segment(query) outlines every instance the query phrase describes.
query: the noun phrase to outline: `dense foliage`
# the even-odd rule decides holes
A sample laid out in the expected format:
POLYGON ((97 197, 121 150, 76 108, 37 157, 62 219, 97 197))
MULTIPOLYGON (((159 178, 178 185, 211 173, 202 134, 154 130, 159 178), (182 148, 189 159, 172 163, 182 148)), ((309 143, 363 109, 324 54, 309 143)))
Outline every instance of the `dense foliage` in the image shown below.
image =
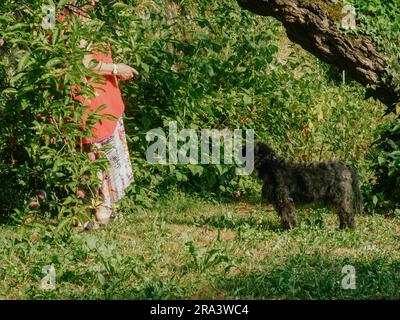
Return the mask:
POLYGON ((4 44, 1 48, 1 76, 0 81, 2 89, 0 104, 0 152, 1 156, 0 169, 2 213, 16 212, 20 215, 34 211, 49 212, 61 216, 66 215, 70 217, 84 214, 86 208, 93 207, 94 203, 83 203, 78 191, 90 192, 98 182, 96 177, 98 169, 106 167, 103 160, 91 162, 86 153, 82 152, 81 140, 90 136, 91 125, 100 118, 86 109, 73 97, 80 94, 90 97, 93 93, 92 87, 97 76, 83 66, 82 61, 85 50, 78 45, 82 39, 95 42, 102 42, 100 31, 101 22, 96 20, 83 24, 71 16, 54 31, 42 28, 42 6, 45 1, 8 1, 0 8, 1 34, 4 44), (85 75, 93 77, 93 83, 85 84, 85 75), (87 121, 85 131, 83 128, 84 117, 87 121))
MULTIPOLYGON (((388 73, 395 83, 400 87, 400 4, 397 0, 381 1, 380 0, 368 1, 358 0, 354 2, 359 15, 358 21, 361 32, 370 36, 378 45, 388 58, 388 73)), ((373 168, 376 174, 371 180, 370 191, 369 195, 372 200, 373 204, 387 211, 388 207, 396 209, 400 202, 400 141, 399 118, 387 124, 387 128, 376 143, 372 151, 374 164, 373 168)), ((395 112, 399 114, 399 106, 395 112)))
MULTIPOLYGON (((144 159, 148 143, 145 138, 147 131, 154 128, 166 128, 169 121, 177 121, 178 128, 254 129, 258 138, 270 142, 286 156, 300 161, 338 158, 353 162, 366 182, 371 176, 369 160, 365 158, 366 149, 377 138, 383 123, 383 106, 371 100, 364 100, 365 90, 353 82, 342 84, 341 74, 335 69, 320 62, 288 41, 281 26, 272 19, 256 16, 240 9, 235 2, 220 1, 103 1, 98 5, 91 21, 83 23, 71 17, 72 24, 58 23, 55 30, 42 29, 42 6, 49 1, 7 0, 0 6, 0 37, 5 43, 0 48, 0 182, 1 214, 16 212, 21 219, 33 214, 49 212, 61 216, 83 215, 95 203, 84 203, 77 190, 93 191, 97 184, 96 171, 107 165, 101 160, 92 161, 75 143, 90 133, 81 129, 84 109, 70 94, 78 84, 83 94, 90 96, 92 88, 83 82, 84 77, 93 74, 80 63, 86 50, 78 45, 84 39, 87 43, 110 44, 115 60, 138 68, 140 75, 135 82, 121 83, 126 106, 126 124, 136 180, 123 205, 144 205, 169 189, 178 188, 215 195, 240 196, 257 186, 251 178, 236 176, 232 165, 166 165, 151 165, 144 159), (37 201, 41 207, 28 208, 31 201, 37 201), (38 197, 44 190, 46 197, 38 197)), ((98 118, 89 114, 92 125, 98 118)), ((379 2, 381 7, 390 9, 394 2, 387 6, 379 2)), ((364 2, 359 1, 359 9, 365 8, 364 2)), ((375 30, 369 31, 375 35, 383 34, 375 30)), ((363 25, 370 20, 363 16, 363 25)))
POLYGON ((394 81, 400 86, 400 67, 399 63, 400 55, 400 3, 395 0, 376 0, 372 1, 364 0, 353 1, 357 14, 358 32, 371 36, 380 49, 385 53, 388 58, 389 72, 394 81))

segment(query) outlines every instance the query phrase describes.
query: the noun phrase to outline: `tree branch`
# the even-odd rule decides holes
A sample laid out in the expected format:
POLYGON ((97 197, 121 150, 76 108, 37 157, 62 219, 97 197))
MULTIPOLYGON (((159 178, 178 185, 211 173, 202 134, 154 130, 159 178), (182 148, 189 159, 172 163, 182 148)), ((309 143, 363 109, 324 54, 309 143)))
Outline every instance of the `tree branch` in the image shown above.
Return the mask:
POLYGON ((387 106, 389 111, 393 110, 395 105, 400 101, 400 89, 394 85, 393 79, 388 72, 387 58, 379 51, 375 43, 368 36, 347 34, 339 30, 338 25, 344 15, 342 13, 342 5, 338 4, 333 0, 318 1, 298 0, 237 0, 241 7, 259 15, 274 17, 282 23, 290 40, 298 44, 318 58, 330 64, 336 65, 340 69, 346 71, 350 77, 365 86, 371 85, 368 95, 378 99, 387 106))

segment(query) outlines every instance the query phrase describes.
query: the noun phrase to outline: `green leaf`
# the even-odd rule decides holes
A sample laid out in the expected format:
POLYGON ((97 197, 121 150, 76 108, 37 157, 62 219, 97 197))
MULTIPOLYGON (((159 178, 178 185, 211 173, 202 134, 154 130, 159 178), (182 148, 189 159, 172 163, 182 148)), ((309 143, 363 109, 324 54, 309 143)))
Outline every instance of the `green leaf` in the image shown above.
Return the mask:
POLYGON ((3 96, 4 95, 11 94, 11 95, 13 94, 17 94, 18 92, 19 91, 14 88, 8 88, 2 91, 3 96))
POLYGON ((105 277, 104 276, 101 272, 98 272, 97 275, 97 277, 101 285, 105 285, 106 281, 105 277))
POLYGON ((72 217, 68 217, 64 218, 57 226, 56 231, 58 233, 62 230, 66 228, 66 227, 71 225, 72 219, 72 217))
POLYGON ((28 67, 30 63, 31 53, 26 51, 25 50, 25 54, 19 59, 19 61, 17 69, 17 73, 21 72, 23 70, 27 67, 28 67))
POLYGON ((63 63, 63 60, 59 58, 52 58, 54 59, 50 59, 45 65, 46 68, 52 68, 58 65, 63 63))

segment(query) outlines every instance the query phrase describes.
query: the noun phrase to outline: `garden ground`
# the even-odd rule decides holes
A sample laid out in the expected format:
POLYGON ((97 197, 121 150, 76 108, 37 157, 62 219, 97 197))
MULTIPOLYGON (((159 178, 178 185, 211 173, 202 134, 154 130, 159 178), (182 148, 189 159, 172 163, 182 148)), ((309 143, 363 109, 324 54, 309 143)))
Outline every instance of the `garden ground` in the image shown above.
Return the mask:
POLYGON ((91 232, 80 232, 47 224, 31 226, 14 226, 4 225, 0 227, 0 299, 248 299, 366 299, 379 298, 400 299, 400 218, 364 214, 356 217, 357 226, 355 230, 339 231, 337 216, 324 209, 303 209, 299 212, 300 222, 298 227, 289 231, 281 229, 277 214, 269 206, 256 202, 215 202, 180 193, 168 195, 153 209, 125 209, 110 226, 91 232), (45 265, 54 265, 56 272, 56 290, 46 292, 41 288, 42 270, 45 265), (353 265, 356 271, 356 289, 342 289, 342 268, 346 265, 353 265))

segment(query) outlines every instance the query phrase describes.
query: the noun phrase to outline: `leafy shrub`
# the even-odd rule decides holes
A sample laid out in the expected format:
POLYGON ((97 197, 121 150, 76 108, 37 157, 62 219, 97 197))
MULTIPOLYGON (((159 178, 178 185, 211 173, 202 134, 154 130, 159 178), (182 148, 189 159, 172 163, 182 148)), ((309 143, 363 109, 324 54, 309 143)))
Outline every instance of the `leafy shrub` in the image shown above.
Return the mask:
POLYGON ((400 197, 400 124, 398 118, 388 124, 386 129, 377 141, 372 152, 375 161, 373 166, 374 176, 371 178, 369 192, 370 206, 375 209, 388 211, 388 209, 392 212, 399 207, 400 197))
POLYGON ((90 130, 100 117, 84 108, 74 95, 92 96, 96 75, 82 65, 82 60, 86 51, 78 46, 82 39, 95 42, 101 42, 101 33, 92 31, 99 30, 102 24, 94 20, 89 23, 82 23, 71 16, 73 23, 59 24, 55 32, 42 28, 42 5, 48 4, 44 1, 25 2, 19 1, 8 1, 0 8, 1 37, 6 43, 1 49, 1 83, 2 89, 0 107, 0 179, 2 183, 0 189, 0 198, 3 213, 17 212, 20 218, 39 212, 47 212, 60 216, 77 216, 85 214, 87 208, 93 207, 93 203, 85 203, 76 193, 81 190, 88 193, 94 190, 93 186, 99 185, 96 172, 107 165, 104 160, 92 161, 82 149, 82 138, 90 138, 90 130), (86 76, 92 76, 93 83, 89 84, 84 81, 86 76), (85 129, 82 127, 86 116, 85 129))
MULTIPOLYGON (((136 81, 120 83, 126 105, 126 126, 136 182, 129 189, 124 205, 148 205, 162 193, 175 188, 218 195, 240 196, 258 188, 250 177, 236 177, 233 166, 223 165, 212 166, 150 165, 144 158, 149 143, 145 140, 146 131, 155 128, 165 128, 170 121, 176 121, 179 128, 205 129, 246 128, 255 130, 257 138, 270 142, 286 157, 300 161, 339 158, 356 163, 364 178, 368 178, 368 162, 363 156, 382 125, 383 106, 370 100, 363 101, 365 90, 352 82, 339 86, 340 72, 323 64, 288 41, 280 24, 273 19, 257 16, 240 9, 235 2, 219 1, 110 1, 98 5, 93 20, 83 23, 75 20, 71 26, 57 24, 55 31, 42 29, 41 24, 43 14, 40 7, 48 1, 21 1, 7 0, 0 10, 0 37, 6 41, 0 49, 0 87, 0 180, 9 182, 0 185, 3 214, 14 212, 21 218, 38 211, 27 208, 41 189, 46 192, 47 200, 38 199, 41 211, 63 216, 83 215, 94 203, 85 203, 76 195, 78 189, 95 190, 98 185, 96 171, 107 166, 102 160, 89 161, 86 153, 76 147, 75 142, 88 135, 89 130, 82 131, 80 123, 86 110, 71 95, 71 88, 79 84, 83 94, 91 96, 93 89, 81 80, 92 73, 82 66, 81 60, 86 51, 75 45, 83 40, 95 43, 110 43, 115 60, 134 66, 141 73, 136 81)), ((99 120, 94 114, 88 114, 93 123, 99 120)))
MULTIPOLYGON (((400 159, 399 153, 400 143, 399 119, 387 122, 384 130, 372 149, 370 154, 370 158, 373 162, 372 169, 374 173, 365 191, 370 207, 374 209, 383 210, 387 211, 387 209, 395 210, 400 202, 400 171, 399 167, 400 159)), ((359 17, 360 30, 365 34, 371 36, 388 58, 388 69, 394 82, 400 86, 400 69, 399 65, 400 49, 400 9, 399 2, 394 0, 386 1, 377 0, 373 1, 357 0, 355 4, 359 17)))

